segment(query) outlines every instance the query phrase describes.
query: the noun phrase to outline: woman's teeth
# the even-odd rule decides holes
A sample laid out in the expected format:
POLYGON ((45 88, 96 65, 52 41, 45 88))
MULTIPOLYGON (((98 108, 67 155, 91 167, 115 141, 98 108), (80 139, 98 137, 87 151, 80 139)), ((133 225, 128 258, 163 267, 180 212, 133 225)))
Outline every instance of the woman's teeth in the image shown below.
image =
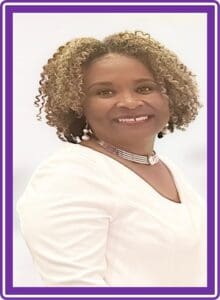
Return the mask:
POLYGON ((141 116, 143 117, 129 118, 120 118, 119 117, 118 122, 123 123, 135 123, 144 121, 148 119, 148 116, 141 116))

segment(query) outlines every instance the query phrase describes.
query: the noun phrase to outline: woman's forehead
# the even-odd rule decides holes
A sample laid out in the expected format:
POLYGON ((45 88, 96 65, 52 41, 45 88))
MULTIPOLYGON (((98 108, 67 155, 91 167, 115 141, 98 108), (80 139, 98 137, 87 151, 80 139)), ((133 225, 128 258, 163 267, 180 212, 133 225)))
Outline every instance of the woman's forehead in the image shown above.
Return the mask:
POLYGON ((110 53, 98 58, 89 65, 84 71, 84 75, 87 77, 93 76, 99 74, 104 76, 106 72, 114 74, 119 74, 124 75, 124 72, 128 72, 128 74, 132 75, 132 73, 137 73, 141 75, 139 76, 149 75, 147 76, 153 77, 151 72, 149 68, 139 60, 137 58, 120 54, 114 53, 110 53))

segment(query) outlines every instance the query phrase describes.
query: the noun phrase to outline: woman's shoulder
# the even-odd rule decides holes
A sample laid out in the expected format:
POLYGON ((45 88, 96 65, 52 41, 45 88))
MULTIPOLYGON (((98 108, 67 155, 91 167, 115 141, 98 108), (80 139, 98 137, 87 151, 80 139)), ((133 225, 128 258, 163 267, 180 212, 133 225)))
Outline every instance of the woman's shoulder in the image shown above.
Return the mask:
POLYGON ((87 150, 86 147, 82 146, 79 144, 75 144, 68 142, 64 142, 63 145, 62 145, 51 154, 43 163, 45 162, 56 161, 54 160, 65 163, 66 162, 77 162, 79 161, 83 163, 86 162, 88 163, 89 162, 93 163, 93 159, 92 161, 91 158, 90 154, 87 150))
POLYGON ((62 182, 62 186, 71 185, 73 186, 73 182, 82 181, 89 179, 94 181, 98 181, 102 179, 106 178, 108 173, 105 164, 105 162, 101 159, 96 151, 80 145, 69 143, 66 143, 57 149, 50 155, 40 163, 34 171, 29 181, 28 185, 32 184, 37 185, 54 185, 54 188, 62 182), (102 177, 104 173, 106 176, 102 177))
POLYGON ((90 152, 85 149, 81 146, 73 145, 66 143, 40 164, 33 174, 21 196, 16 203, 16 209, 20 219, 22 230, 29 240, 34 234, 37 239, 45 230, 49 230, 50 235, 62 229, 64 233, 69 232, 69 220, 72 225, 75 219, 81 225, 81 220, 85 220, 85 224, 89 224, 91 217, 91 224, 93 224, 93 219, 96 217, 103 220, 107 218, 111 219, 115 214, 116 208, 116 201, 112 189, 112 185, 98 169, 95 164, 94 158, 90 156, 90 152), (53 225, 60 224, 60 226, 53 225))
POLYGON ((63 171, 74 172, 78 169, 79 170, 84 170, 88 172, 93 172, 95 168, 97 171, 99 168, 99 160, 97 160, 97 154, 83 146, 77 144, 67 143, 67 142, 57 149, 41 162, 36 169, 33 175, 40 172, 61 172, 63 171))
POLYGON ((103 200, 109 195, 111 195, 113 185, 104 174, 105 170, 99 166, 97 161, 95 161, 95 153, 91 152, 93 150, 86 149, 82 146, 68 143, 66 143, 58 149, 38 166, 32 175, 23 193, 18 202, 19 209, 26 206, 26 203, 30 208, 30 203, 43 206, 53 204, 68 200, 72 206, 73 201, 83 201, 92 202, 98 204, 105 205, 106 201, 103 200))
POLYGON ((190 199, 190 201, 186 199, 188 203, 189 202, 193 205, 194 203, 197 207, 198 205, 201 206, 204 210, 205 206, 205 201, 197 190, 192 183, 192 180, 190 180, 188 175, 187 177, 187 173, 183 170, 182 169, 179 164, 163 155, 163 157, 159 156, 169 169, 174 179, 177 186, 182 193, 184 193, 184 197, 190 199))

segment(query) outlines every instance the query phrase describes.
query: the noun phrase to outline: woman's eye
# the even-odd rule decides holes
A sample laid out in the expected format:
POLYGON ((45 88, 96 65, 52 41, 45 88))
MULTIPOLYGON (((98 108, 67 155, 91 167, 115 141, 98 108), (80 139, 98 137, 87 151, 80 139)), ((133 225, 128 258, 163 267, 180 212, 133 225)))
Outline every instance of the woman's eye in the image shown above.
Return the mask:
POLYGON ((102 90, 98 90, 96 94, 99 96, 104 97, 109 97, 113 95, 113 91, 112 90, 104 89, 102 90))
POLYGON ((141 87, 137 88, 137 91, 138 93, 147 94, 153 91, 153 88, 148 86, 143 86, 145 87, 141 87))

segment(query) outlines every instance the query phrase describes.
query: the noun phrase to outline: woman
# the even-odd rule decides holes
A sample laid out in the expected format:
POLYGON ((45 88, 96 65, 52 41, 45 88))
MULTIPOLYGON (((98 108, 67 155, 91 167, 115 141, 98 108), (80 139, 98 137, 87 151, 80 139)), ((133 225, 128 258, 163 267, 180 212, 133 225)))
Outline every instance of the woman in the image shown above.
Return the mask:
POLYGON ((82 38, 71 41, 59 49, 44 67, 40 84, 40 93, 35 104, 40 108, 38 118, 44 109, 48 125, 56 127, 58 137, 67 143, 37 169, 18 204, 23 235, 29 247, 35 263, 45 284, 57 286, 190 286, 206 286, 204 210, 200 199, 184 180, 178 169, 166 159, 160 157, 154 150, 155 138, 178 129, 185 129, 196 116, 200 105, 197 94, 197 88, 193 75, 178 59, 175 55, 148 35, 141 32, 122 32, 108 37, 102 41, 91 38, 82 38))

